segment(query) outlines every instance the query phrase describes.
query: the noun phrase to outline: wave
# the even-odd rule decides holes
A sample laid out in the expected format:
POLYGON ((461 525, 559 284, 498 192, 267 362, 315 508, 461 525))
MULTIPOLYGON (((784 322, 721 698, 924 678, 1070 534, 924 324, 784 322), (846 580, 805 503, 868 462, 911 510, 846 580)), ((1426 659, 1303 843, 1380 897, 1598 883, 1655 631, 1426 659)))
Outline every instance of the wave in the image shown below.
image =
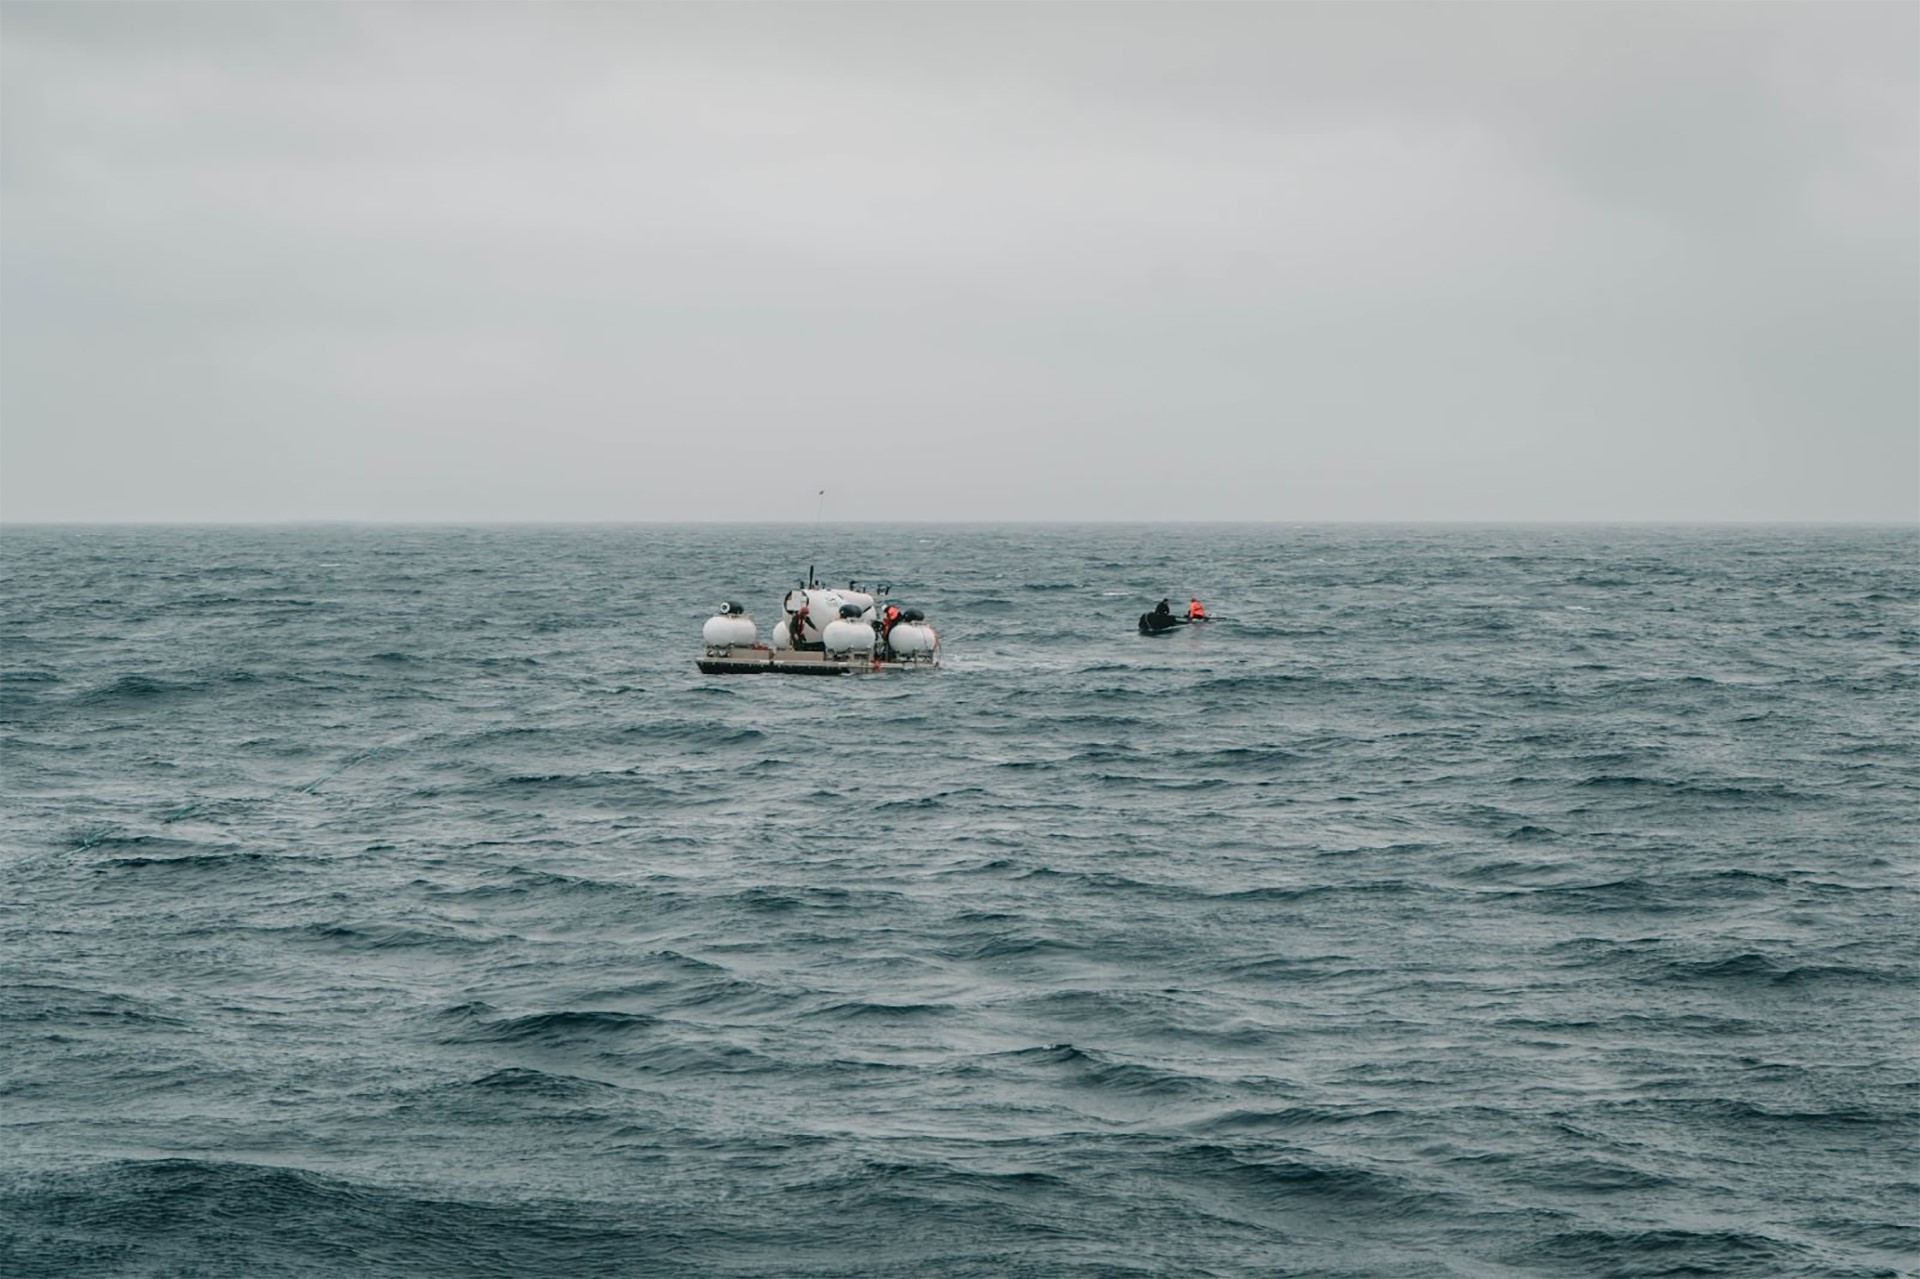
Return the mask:
POLYGON ((1220 1086, 1212 1079, 1065 1043, 991 1054, 970 1063, 974 1068, 992 1074, 1037 1072, 1057 1081, 1088 1092, 1115 1096, 1171 1099, 1210 1096, 1216 1093, 1220 1086))
POLYGON ((829 1021, 899 1021, 936 1019, 957 1011, 955 1005, 939 1002, 892 1002, 861 1000, 856 999, 835 1002, 803 1014, 807 1019, 829 1021))
POLYGON ((1543 1264, 1571 1267, 1581 1274, 1625 1274, 1648 1276, 1762 1274, 1773 1276, 1814 1273, 1807 1268, 1816 1258, 1806 1245, 1751 1231, 1669 1228, 1665 1229, 1588 1229, 1554 1232, 1524 1247, 1509 1257, 1510 1263, 1524 1267, 1543 1264))
POLYGON ((1755 801, 1818 802, 1824 798, 1777 781, 1766 779, 1751 779, 1743 783, 1734 781, 1714 782, 1698 779, 1682 779, 1629 774, 1597 774, 1576 782, 1580 788, 1630 792, 1645 791, 1689 799, 1750 803, 1755 801))
POLYGON ((1264 902, 1294 903, 1329 897, 1395 897, 1416 894, 1429 890, 1429 886, 1417 884, 1402 879, 1380 879, 1287 886, 1264 886, 1207 894, 1208 900, 1219 902, 1249 903, 1264 902))
POLYGON ((1681 1185, 1674 1178, 1626 1163, 1617 1158, 1584 1155, 1573 1157, 1515 1157, 1504 1179, 1532 1190, 1547 1186, 1557 1195, 1578 1198, 1627 1192, 1672 1190, 1681 1185))
POLYGON ((1376 977, 1387 971, 1377 967, 1355 964, 1351 956, 1336 954, 1305 956, 1266 955, 1219 964, 1208 964, 1204 970, 1230 980, 1263 983, 1303 984, 1338 977, 1376 977))
POLYGON ((688 1238, 656 1219, 626 1220, 581 1203, 543 1203, 523 1196, 496 1202, 425 1196, 403 1187, 285 1166, 184 1158, 109 1161, 75 1171, 11 1174, 0 1180, 0 1209, 12 1226, 0 1252, 12 1275, 109 1274, 137 1279, 184 1275, 441 1274, 484 1276, 637 1273, 682 1255, 688 1238))
POLYGON ((1619 941, 1588 937, 1558 943, 1548 949, 1562 966, 1626 969, 1628 978, 1640 984, 1780 988, 1833 984, 1874 986, 1889 985, 1920 985, 1920 976, 1905 967, 1888 968, 1849 962, 1820 962, 1814 957, 1790 957, 1747 951, 1716 955, 1677 954, 1673 946, 1659 939, 1619 941))
POLYGON ((760 728, 706 724, 665 723, 630 724, 618 730, 622 737, 644 739, 651 742, 684 742, 695 746, 716 747, 747 746, 772 740, 772 734, 760 728))
POLYGON ((1213 1143, 1196 1143, 1175 1151, 1165 1161, 1170 1172, 1179 1177, 1194 1180, 1276 1207, 1324 1214, 1389 1213, 1398 1217, 1447 1211, 1453 1207, 1453 1196, 1436 1191, 1418 1189, 1401 1177, 1360 1164, 1298 1154, 1243 1150, 1213 1143))
POLYGON ((527 1052, 587 1055, 605 1068, 656 1076, 737 1074, 778 1070, 778 1063, 751 1048, 722 1040, 696 1026, 656 1015, 615 1010, 559 1010, 501 1017, 488 1007, 462 1006, 444 1011, 438 1019, 454 1028, 441 1034, 441 1043, 527 1052))
POLYGON ((314 923, 291 928, 265 930, 284 937, 318 942, 330 948, 348 951, 373 951, 414 949, 482 952, 497 944, 499 937, 465 934, 451 924, 435 921, 423 924, 399 922, 336 923, 314 923))
POLYGON ((585 1011, 561 1010, 479 1021, 446 1041, 455 1043, 530 1044, 551 1047, 600 1042, 622 1042, 635 1036, 652 1032, 663 1025, 661 1019, 648 1014, 614 1011, 585 1011))
POLYGON ((1667 884, 1635 877, 1629 877, 1600 883, 1557 884, 1518 887, 1506 896, 1522 899, 1529 907, 1543 911, 1581 915, 1613 911, 1655 914, 1665 912, 1697 912, 1701 906, 1701 897, 1681 884, 1667 884))
MULTIPOLYGON (((185 851, 147 855, 111 857, 102 864, 115 869, 163 868, 168 870, 204 872, 217 876, 231 875, 236 869, 263 869, 280 864, 284 859, 276 855, 247 850, 233 851, 185 851)), ((122 841, 118 846, 138 846, 141 840, 122 841)), ((155 841, 160 844, 174 844, 176 841, 155 841)), ((202 847, 195 845, 183 845, 187 849, 202 847)), ((117 845, 94 845, 100 847, 117 845)))
POLYGON ((886 801, 875 806, 873 810, 876 814, 903 813, 944 809, 948 807, 948 801, 961 798, 984 796, 990 793, 984 788, 968 786, 907 799, 886 801))
POLYGON ((1311 756, 1270 744, 1247 746, 1224 747, 1202 750, 1174 750, 1166 756, 1172 762, 1185 767, 1216 768, 1238 771, 1265 772, 1273 765, 1293 765, 1313 762, 1311 756))
POLYGON ((1875 985, 1885 983, 1920 984, 1920 977, 1911 972, 1895 972, 1852 964, 1798 962, 1757 952, 1745 952, 1714 959, 1668 959, 1644 979, 1650 981, 1787 987, 1830 983, 1875 985))
POLYGON ((130 674, 115 679, 105 685, 96 687, 81 694, 78 699, 81 703, 93 705, 109 705, 117 703, 140 703, 152 701, 176 694, 191 691, 191 686, 183 683, 166 681, 146 675, 130 674))
POLYGON ((153 1002, 113 991, 30 983, 0 986, 0 1023, 53 1023, 75 1026, 123 1025, 130 1027, 180 1028, 189 1024, 181 1018, 158 1011, 153 1002))
POLYGON ((1855 1104, 1806 1109, 1789 1107, 1770 1107, 1743 1100, 1726 1100, 1698 1103, 1692 1108, 1737 1122, 1750 1122, 1767 1129, 1779 1124, 1799 1124, 1848 1128, 1864 1127, 1883 1137, 1901 1129, 1911 1133, 1920 1129, 1920 1116, 1911 1111, 1855 1104))
MULTIPOLYGON (((1014 880, 1046 884, 1054 882, 1108 892, 1144 893, 1177 897, 1192 895, 1193 891, 1182 886, 1148 882, 1114 872, 1061 870, 1045 865, 1019 871, 1011 876, 1014 880)), ((1012 862, 999 862, 992 868, 1018 869, 1012 862)))
POLYGON ((1065 954, 1084 951, 1087 946, 1066 939, 1016 931, 999 932, 977 939, 964 938, 938 949, 937 954, 949 960, 972 961, 1019 958, 1049 954, 1065 954))
MULTIPOLYGON (((456 888, 436 888, 429 891, 438 899, 479 901, 524 899, 535 900, 559 897, 577 897, 588 899, 603 897, 625 897, 645 890, 629 884, 513 865, 488 873, 487 881, 456 888)), ((492 846, 483 841, 472 848, 484 848, 492 846)))
POLYGON ((623 1091, 618 1086, 600 1081, 517 1066, 504 1068, 456 1086, 456 1090, 492 1096, 529 1097, 567 1101, 598 1100, 618 1095, 623 1091))
POLYGON ((1352 690, 1338 681, 1315 673, 1278 670, 1267 672, 1214 677, 1199 683, 1193 692, 1211 698, 1228 694, 1235 698, 1256 697, 1263 693, 1279 690, 1304 690, 1323 688, 1333 691, 1352 690))
POLYGON ((211 845, 178 837, 131 833, 114 827, 69 832, 64 842, 75 852, 131 852, 133 856, 103 857, 103 865, 136 866, 206 856, 216 857, 234 845, 211 845))
POLYGON ((797 911, 830 912, 856 912, 897 909, 906 901, 905 895, 895 890, 861 889, 801 884, 788 886, 758 885, 709 899, 718 903, 758 913, 783 913, 797 911))
POLYGON ((789 1013, 804 997, 804 992, 720 973, 690 977, 674 976, 650 983, 639 983, 604 992, 604 999, 645 999, 649 1005, 664 1012, 696 1013, 705 1018, 764 1018, 789 1013))
POLYGON ((1674 1036, 1699 1039, 1753 1037, 1769 1034, 1768 1023, 1749 1018, 1707 1014, 1673 1012, 1669 1013, 1625 1013, 1593 1018, 1516 1016, 1497 1018, 1491 1024, 1502 1029, 1556 1035, 1626 1034, 1637 1036, 1674 1036))
POLYGON ((1187 1131, 1206 1135, 1285 1133, 1360 1125, 1379 1125, 1386 1131, 1397 1131, 1409 1116, 1398 1108, 1360 1104, 1349 1106, 1291 1106, 1276 1110, 1234 1109, 1191 1122, 1185 1126, 1187 1131))

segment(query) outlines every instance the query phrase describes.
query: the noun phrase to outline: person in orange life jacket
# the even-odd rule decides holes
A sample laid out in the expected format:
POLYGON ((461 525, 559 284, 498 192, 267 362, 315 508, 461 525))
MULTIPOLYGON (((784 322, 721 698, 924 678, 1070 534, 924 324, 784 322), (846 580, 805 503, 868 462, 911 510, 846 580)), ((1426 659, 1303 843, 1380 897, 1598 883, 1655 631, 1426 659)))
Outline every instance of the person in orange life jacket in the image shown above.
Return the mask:
POLYGON ((900 619, 901 611, 896 605, 888 604, 884 612, 884 618, 882 630, 883 641, 889 636, 891 631, 900 619))
POLYGON ((809 612, 809 606, 803 603, 793 615, 789 623, 789 634, 792 645, 797 648, 805 642, 805 627, 809 612))
POLYGON ((1205 608, 1197 598, 1190 598, 1187 615, 1189 619, 1201 619, 1208 617, 1205 608))

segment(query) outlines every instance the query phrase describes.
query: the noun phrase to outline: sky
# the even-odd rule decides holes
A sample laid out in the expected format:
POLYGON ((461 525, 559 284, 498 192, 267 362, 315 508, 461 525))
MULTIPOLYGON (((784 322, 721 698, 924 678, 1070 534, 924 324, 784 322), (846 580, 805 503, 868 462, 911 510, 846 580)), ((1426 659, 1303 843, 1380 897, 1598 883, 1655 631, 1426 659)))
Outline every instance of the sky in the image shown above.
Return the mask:
POLYGON ((953 3, 887 4, 50 3, 0 0, 0 520, 45 521, 1579 520, 1920 520, 1920 5, 1909 3, 953 3))

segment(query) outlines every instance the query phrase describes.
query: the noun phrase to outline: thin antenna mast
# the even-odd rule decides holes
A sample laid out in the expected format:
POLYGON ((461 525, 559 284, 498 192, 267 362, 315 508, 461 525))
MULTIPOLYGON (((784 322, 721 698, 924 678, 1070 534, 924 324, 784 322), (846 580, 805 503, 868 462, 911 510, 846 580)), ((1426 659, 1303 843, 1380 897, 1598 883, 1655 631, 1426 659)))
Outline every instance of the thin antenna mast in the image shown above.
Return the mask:
MULTIPOLYGON (((823 487, 818 492, 818 499, 816 511, 815 537, 816 555, 817 563, 820 539, 821 516, 824 508, 824 499, 826 491, 823 487)), ((813 571, 810 567, 809 574, 809 586, 813 585, 812 579, 813 571)))

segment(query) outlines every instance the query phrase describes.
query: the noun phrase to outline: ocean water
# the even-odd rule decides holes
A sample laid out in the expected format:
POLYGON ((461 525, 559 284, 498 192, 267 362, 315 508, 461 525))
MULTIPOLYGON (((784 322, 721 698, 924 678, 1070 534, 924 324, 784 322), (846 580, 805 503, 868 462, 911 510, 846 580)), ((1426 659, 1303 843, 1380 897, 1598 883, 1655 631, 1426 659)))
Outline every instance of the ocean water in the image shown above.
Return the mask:
POLYGON ((1912 528, 808 527, 5 529, 0 650, 0 1273, 10 1276, 1095 1276, 1890 1276, 1920 1274, 1920 532, 1912 528), (746 602, 764 629, 809 563, 825 577, 888 581, 942 629, 943 670, 826 680, 699 675, 699 624, 723 598, 746 602), (1142 638, 1137 613, 1197 592, 1221 618, 1208 628, 1142 638))

